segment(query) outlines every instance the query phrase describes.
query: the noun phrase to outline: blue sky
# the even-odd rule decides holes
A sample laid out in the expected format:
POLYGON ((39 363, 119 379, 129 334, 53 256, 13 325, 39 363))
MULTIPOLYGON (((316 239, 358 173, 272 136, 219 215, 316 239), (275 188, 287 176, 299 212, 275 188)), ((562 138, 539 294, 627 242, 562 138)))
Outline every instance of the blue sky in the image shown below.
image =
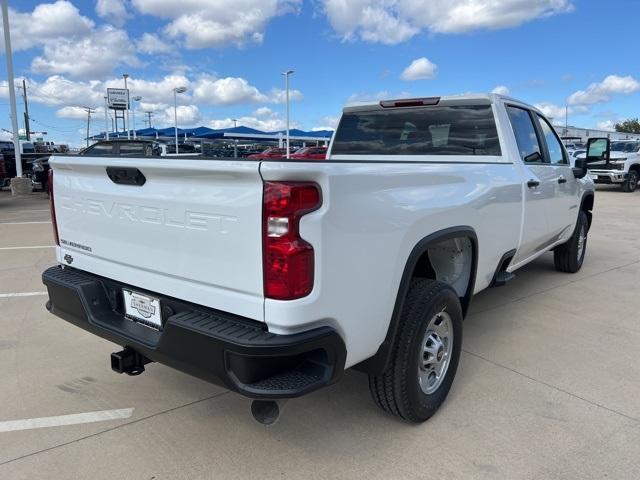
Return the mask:
MULTIPOLYGON (((236 117, 240 124, 263 129, 282 129, 284 117, 282 70, 292 68, 292 121, 295 126, 308 129, 334 126, 342 106, 350 101, 403 96, 428 96, 492 90, 497 87, 517 98, 536 104, 552 117, 564 116, 564 105, 570 105, 570 124, 586 127, 609 126, 618 119, 638 116, 640 93, 640 63, 637 59, 637 22, 640 17, 640 2, 633 0, 323 0, 78 0, 50 2, 9 0, 16 77, 27 79, 33 130, 47 130, 51 140, 79 145, 83 140, 86 115, 80 106, 97 106, 92 132, 104 128, 103 98, 106 86, 120 86, 122 72, 130 73, 132 95, 142 96, 136 125, 143 127, 141 111, 154 111, 154 126, 172 125, 172 87, 186 85, 189 92, 180 96, 179 125, 228 127, 236 117)), ((10 128, 6 81, 0 87, 0 127, 10 128)), ((3 60, 1 67, 3 80, 7 78, 3 60)))

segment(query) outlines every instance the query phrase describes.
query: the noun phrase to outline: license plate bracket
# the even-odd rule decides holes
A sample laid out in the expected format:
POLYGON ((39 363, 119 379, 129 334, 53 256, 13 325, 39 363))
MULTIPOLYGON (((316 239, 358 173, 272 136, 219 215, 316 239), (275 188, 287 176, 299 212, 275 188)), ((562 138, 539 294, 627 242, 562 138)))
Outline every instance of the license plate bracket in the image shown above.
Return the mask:
POLYGON ((162 330, 162 320, 160 299, 128 289, 122 289, 123 295, 125 311, 125 315, 128 319, 144 325, 157 330, 162 330))

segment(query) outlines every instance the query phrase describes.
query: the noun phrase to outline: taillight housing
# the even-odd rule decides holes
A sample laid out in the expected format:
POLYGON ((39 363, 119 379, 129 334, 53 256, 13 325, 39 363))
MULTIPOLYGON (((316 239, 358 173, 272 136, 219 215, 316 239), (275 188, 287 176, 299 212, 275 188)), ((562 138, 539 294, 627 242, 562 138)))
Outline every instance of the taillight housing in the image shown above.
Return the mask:
POLYGON ((53 228, 53 232, 56 245, 60 245, 57 225, 55 209, 54 198, 53 173, 53 171, 51 168, 48 172, 48 181, 47 185, 49 196, 51 219, 53 228))
POLYGON ((322 204, 321 189, 315 182, 265 182, 263 197, 263 259, 264 291, 265 297, 280 300, 292 300, 306 296, 312 291, 314 282, 314 247, 300 236, 299 223, 302 216, 319 208, 322 204))

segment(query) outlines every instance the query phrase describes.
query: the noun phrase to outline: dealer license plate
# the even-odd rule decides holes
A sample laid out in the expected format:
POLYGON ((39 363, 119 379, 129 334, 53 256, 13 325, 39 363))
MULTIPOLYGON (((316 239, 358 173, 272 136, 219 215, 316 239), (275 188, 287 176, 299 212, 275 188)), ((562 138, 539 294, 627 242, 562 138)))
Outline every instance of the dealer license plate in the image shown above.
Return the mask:
POLYGON ((142 294, 129 290, 123 289, 125 312, 126 316, 131 319, 153 328, 160 329, 162 325, 161 311, 159 299, 142 294))

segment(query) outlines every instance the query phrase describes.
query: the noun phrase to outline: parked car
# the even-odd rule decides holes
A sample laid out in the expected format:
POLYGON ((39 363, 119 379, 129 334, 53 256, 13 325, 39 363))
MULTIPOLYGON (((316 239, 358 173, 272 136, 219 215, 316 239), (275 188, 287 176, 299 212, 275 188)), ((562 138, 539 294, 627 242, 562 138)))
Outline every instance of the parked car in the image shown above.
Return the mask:
POLYGON ((256 159, 265 159, 263 160, 272 159, 281 159, 286 157, 286 148, 280 148, 270 147, 262 152, 255 154, 250 154, 245 158, 256 159))
POLYGON ((345 108, 325 162, 203 160, 166 163, 110 156, 52 156, 53 221, 58 264, 43 272, 50 312, 92 333, 124 347, 111 355, 111 368, 118 373, 140 374, 151 361, 160 362, 255 399, 252 408, 255 418, 267 422, 278 414, 278 400, 301 396, 339 380, 345 370, 352 367, 369 375, 369 388, 377 406, 410 422, 421 422, 432 416, 447 396, 457 370, 463 338, 463 318, 475 293, 513 280, 516 271, 550 250, 559 272, 577 273, 584 261, 594 202, 594 186, 581 159, 571 168, 567 153, 550 123, 538 109, 513 99, 490 94, 436 98, 392 100, 345 108))
POLYGON ((324 160, 326 157, 327 147, 303 147, 291 155, 290 156, 291 159, 306 160, 324 160))
POLYGON ((599 149, 594 157, 588 157, 587 153, 579 154, 577 158, 582 158, 587 160, 589 169, 588 173, 592 180, 597 184, 613 184, 620 185, 623 191, 627 192, 631 192, 635 191, 640 180, 640 141, 615 141, 611 142, 607 139, 603 139, 598 143, 599 149))
MULTIPOLYGON (((14 145, 12 141, 0 141, 0 153, 13 153, 15 149, 14 145)), ((20 141, 20 151, 25 154, 32 153, 36 153, 36 151, 33 143, 30 142, 20 141)))

